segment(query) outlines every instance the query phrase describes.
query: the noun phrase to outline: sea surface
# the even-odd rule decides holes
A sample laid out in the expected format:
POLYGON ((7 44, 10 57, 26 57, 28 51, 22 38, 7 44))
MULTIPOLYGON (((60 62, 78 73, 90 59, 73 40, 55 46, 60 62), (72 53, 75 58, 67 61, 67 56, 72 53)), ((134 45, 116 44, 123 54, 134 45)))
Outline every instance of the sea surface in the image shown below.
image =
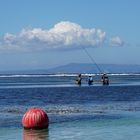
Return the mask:
POLYGON ((26 74, 16 75, 12 75, 0 75, 0 140, 125 140, 123 139, 132 140, 140 140, 140 74, 109 74, 110 86, 102 86, 100 81, 101 79, 101 75, 92 74, 94 81, 93 85, 88 86, 87 82, 88 74, 82 74, 82 86, 75 85, 76 74, 39 75, 31 75, 26 74), (33 107, 38 107, 43 109, 47 112, 49 119, 49 128, 44 130, 24 130, 21 123, 22 118, 24 114, 28 109, 33 107))

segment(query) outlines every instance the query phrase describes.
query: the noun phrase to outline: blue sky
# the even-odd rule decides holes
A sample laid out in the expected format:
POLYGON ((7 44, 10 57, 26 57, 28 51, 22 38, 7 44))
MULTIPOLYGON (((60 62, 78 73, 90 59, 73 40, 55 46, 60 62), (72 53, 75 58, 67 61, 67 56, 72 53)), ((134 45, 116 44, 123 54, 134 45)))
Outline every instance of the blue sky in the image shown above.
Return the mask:
POLYGON ((13 70, 36 69, 45 69, 70 63, 91 63, 91 61, 81 47, 81 46, 87 49, 87 50, 97 63, 116 64, 140 64, 140 54, 139 56, 140 48, 140 15, 140 1, 138 0, 75 0, 0 0, 0 66, 0 70, 13 70))

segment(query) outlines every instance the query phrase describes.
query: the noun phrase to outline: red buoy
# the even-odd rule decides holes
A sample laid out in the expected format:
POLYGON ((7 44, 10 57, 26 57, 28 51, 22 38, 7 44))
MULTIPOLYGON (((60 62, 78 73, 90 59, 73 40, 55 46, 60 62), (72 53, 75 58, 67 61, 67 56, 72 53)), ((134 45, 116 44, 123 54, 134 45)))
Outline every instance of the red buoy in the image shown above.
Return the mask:
POLYGON ((49 122, 48 116, 47 115, 45 111, 39 108, 32 108, 28 110, 24 115, 22 119, 22 124, 25 129, 41 129, 48 128, 49 122))

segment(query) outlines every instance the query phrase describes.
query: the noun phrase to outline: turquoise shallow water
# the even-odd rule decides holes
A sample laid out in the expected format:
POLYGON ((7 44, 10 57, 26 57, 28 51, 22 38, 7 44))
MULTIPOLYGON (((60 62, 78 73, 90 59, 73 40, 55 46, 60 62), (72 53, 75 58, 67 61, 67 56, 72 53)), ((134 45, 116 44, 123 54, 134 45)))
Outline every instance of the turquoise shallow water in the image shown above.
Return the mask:
POLYGON ((81 122, 65 123, 60 125, 56 125, 56 126, 50 129, 50 133, 49 134, 51 139, 59 139, 57 140, 65 139, 69 140, 74 139, 78 140, 83 139, 89 140, 93 139, 100 140, 120 140, 129 139, 138 140, 140 137, 139 131, 140 129, 140 122, 138 125, 138 122, 132 122, 132 120, 121 120, 105 121, 101 120, 103 121, 94 122, 96 121, 87 121, 81 122), (54 134, 56 135, 53 135, 54 134))
MULTIPOLYGON (((0 140, 21 140, 19 139, 28 140, 82 140, 80 139, 89 140, 125 140, 123 139, 132 140, 140 140, 140 75, 111 75, 110 80, 110 86, 101 86, 98 81, 99 77, 97 75, 94 82, 95 82, 93 86, 87 86, 86 83, 82 84, 80 87, 73 84, 75 77, 73 76, 50 76, 42 75, 44 76, 37 75, 33 76, 31 75, 1 76, 0 83, 0 140), (21 123, 22 117, 26 111, 29 107, 39 107, 47 111, 49 117, 50 123, 48 130, 44 130, 36 131, 32 130, 28 131, 23 129, 21 123)), ((84 82, 86 82, 86 77, 84 77, 84 82)))
POLYGON ((140 119, 137 118, 133 119, 127 118, 129 119, 109 120, 100 120, 96 121, 92 120, 88 121, 89 120, 83 121, 76 121, 59 123, 51 124, 49 128, 49 130, 24 130, 21 128, 1 128, 0 131, 0 139, 5 140, 21 140, 19 139, 28 140, 79 140, 84 139, 89 140, 93 139, 100 140, 125 140, 123 139, 132 140, 136 140, 140 139, 140 119))

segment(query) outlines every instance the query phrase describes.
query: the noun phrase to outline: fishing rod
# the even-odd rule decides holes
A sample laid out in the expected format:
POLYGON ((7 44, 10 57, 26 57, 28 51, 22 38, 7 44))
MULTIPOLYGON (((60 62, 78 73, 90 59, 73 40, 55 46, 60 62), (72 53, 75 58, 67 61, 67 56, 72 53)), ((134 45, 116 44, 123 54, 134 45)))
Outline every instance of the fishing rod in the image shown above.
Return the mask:
POLYGON ((97 68, 100 73, 103 73, 101 69, 97 64, 93 58, 86 49, 82 46, 81 47, 85 52, 88 56, 89 57, 93 64, 95 64, 97 68))
MULTIPOLYGON (((82 46, 80 47, 83 48, 83 49, 90 59, 96 66, 100 73, 102 74, 103 72, 99 66, 97 64, 93 58, 87 50, 82 46)), ((101 79, 103 85, 109 85, 109 80, 107 75, 105 73, 102 77, 102 81, 101 79)))

